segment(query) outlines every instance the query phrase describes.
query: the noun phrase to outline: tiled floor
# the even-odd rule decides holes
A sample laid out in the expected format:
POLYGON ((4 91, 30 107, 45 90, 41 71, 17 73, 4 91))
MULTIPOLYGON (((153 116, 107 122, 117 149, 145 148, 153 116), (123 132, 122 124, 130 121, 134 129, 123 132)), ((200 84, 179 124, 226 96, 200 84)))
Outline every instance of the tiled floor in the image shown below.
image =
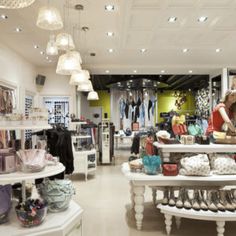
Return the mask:
MULTIPOLYGON (((163 215, 156 209, 152 203, 150 189, 146 188, 145 199, 145 205, 143 225, 142 231, 136 230, 134 216, 134 212, 130 208, 129 184, 121 172, 121 163, 128 159, 129 152, 125 151, 121 151, 116 154, 116 165, 100 166, 98 168, 95 176, 90 175, 86 183, 83 176, 74 175, 72 178, 76 187, 76 194, 75 199, 81 206, 84 210, 83 227, 83 236, 161 236, 166 235, 163 215)), ((173 225, 171 235, 176 236, 217 236, 215 223, 211 222, 183 219, 180 229, 178 231, 174 223, 173 225)), ((236 236, 236 222, 227 222, 226 227, 225 236, 236 236)))

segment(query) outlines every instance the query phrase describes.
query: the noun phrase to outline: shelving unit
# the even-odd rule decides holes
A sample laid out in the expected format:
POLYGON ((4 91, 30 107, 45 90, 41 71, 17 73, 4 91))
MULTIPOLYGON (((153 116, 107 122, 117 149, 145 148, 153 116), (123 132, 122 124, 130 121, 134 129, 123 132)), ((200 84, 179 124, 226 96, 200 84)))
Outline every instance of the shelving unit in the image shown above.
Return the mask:
MULTIPOLYGON (((87 178, 88 174, 93 173, 95 173, 97 166, 96 150, 95 148, 90 150, 77 150, 77 147, 76 147, 78 143, 79 142, 84 139, 90 139, 93 137, 90 135, 76 135, 72 136, 72 148, 74 159, 74 173, 83 174, 85 175, 85 179, 87 182, 87 178)), ((70 126, 73 130, 77 130, 78 129, 74 126, 79 126, 83 124, 88 124, 85 122, 71 122, 70 126)))
POLYGON ((101 125, 102 138, 101 143, 102 146, 101 151, 101 163, 104 164, 109 164, 111 163, 110 150, 110 120, 108 119, 103 119, 101 125))
MULTIPOLYGON (((75 235, 82 236, 82 215, 83 211, 79 205, 72 200, 69 207, 66 211, 58 213, 49 213, 43 223, 37 227, 27 228, 22 227, 17 219, 13 206, 9 215, 9 222, 1 225, 0 230, 0 235, 19 236, 73 236, 75 235)), ((61 163, 57 163, 57 165, 48 166, 47 165, 43 171, 39 172, 30 173, 16 172, 8 174, 4 174, 0 175, 0 184, 10 184, 22 181, 22 196, 23 202, 25 199, 25 181, 30 180, 47 177, 58 174, 64 171, 65 167, 61 163)), ((6 127, 0 126, 0 130, 21 130, 21 147, 25 148, 24 147, 24 143, 25 137, 24 130, 29 129, 34 130, 47 129, 52 126, 46 125, 37 125, 27 126, 21 125, 17 126, 6 127)))

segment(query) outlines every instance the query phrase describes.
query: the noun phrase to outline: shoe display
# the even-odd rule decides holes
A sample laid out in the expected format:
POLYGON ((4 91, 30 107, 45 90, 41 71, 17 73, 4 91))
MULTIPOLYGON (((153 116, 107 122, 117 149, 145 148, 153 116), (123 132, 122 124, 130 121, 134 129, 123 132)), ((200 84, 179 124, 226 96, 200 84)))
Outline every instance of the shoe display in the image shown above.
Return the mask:
POLYGON ((195 210, 199 211, 201 209, 199 201, 200 197, 199 196, 199 191, 198 190, 194 190, 192 202, 192 208, 195 210))
POLYGON ((220 201, 220 196, 218 191, 212 191, 212 199, 214 203, 219 211, 225 211, 225 207, 224 206, 220 201))
POLYGON ((217 212, 218 210, 218 209, 214 201, 213 200, 213 194, 211 193, 213 193, 210 189, 208 192, 207 190, 206 197, 206 203, 208 207, 208 209, 214 212, 217 212))
POLYGON ((207 211, 208 209, 208 207, 205 200, 204 195, 204 191, 202 190, 198 190, 198 194, 200 207, 202 210, 207 211))
POLYGON ((184 194, 184 188, 180 188, 177 200, 176 201, 176 207, 179 208, 183 208, 184 194))
POLYGON ((232 211, 236 210, 235 209, 231 200, 229 193, 229 191, 225 190, 219 190, 220 199, 220 203, 224 206, 225 210, 232 211))
POLYGON ((191 209, 192 207, 190 199, 188 194, 188 190, 186 189, 185 188, 184 195, 184 200, 183 205, 185 209, 191 209))
POLYGON ((168 204, 171 206, 175 206, 176 204, 175 199, 174 192, 173 188, 170 188, 169 193, 169 199, 168 204))
POLYGON ((166 187, 163 192, 163 196, 164 194, 162 201, 162 205, 167 205, 169 201, 169 188, 166 187))

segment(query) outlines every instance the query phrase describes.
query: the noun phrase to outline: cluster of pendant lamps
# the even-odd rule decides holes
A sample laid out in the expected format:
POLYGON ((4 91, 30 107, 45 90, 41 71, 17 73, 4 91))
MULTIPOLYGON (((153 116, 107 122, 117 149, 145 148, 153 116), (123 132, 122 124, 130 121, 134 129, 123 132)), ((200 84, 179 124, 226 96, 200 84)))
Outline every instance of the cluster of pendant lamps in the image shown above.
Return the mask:
MULTIPOLYGON (((88 71, 81 68, 82 60, 79 52, 75 50, 75 45, 72 36, 66 32, 61 32, 55 38, 55 35, 50 35, 50 38, 47 44, 46 54, 52 56, 58 55, 59 51, 66 51, 61 56, 60 54, 58 61, 56 71, 57 74, 66 75, 71 75, 69 85, 77 85, 77 90, 80 91, 89 92, 87 99, 90 100, 99 100, 98 93, 93 90, 93 86, 90 80, 90 75, 88 71)), ((36 24, 39 28, 50 31, 61 30, 64 25, 60 13, 58 9, 50 5, 49 0, 47 5, 40 8, 36 24)), ((0 8, 9 9, 17 9, 27 7, 34 3, 36 0, 0 0, 0 8)))

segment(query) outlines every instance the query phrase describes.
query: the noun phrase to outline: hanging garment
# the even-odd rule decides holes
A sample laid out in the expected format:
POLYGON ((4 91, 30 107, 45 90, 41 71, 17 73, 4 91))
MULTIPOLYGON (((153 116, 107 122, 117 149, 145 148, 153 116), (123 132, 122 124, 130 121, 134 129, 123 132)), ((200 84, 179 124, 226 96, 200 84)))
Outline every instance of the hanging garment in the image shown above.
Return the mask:
POLYGON ((126 104, 124 98, 120 98, 119 103, 120 118, 121 119, 123 119, 125 114, 125 110, 126 104))
POLYGON ((154 116, 155 107, 156 105, 156 101, 157 101, 155 96, 152 96, 152 100, 151 98, 152 104, 152 115, 154 116))
POLYGON ((140 112, 141 100, 139 97, 135 108, 135 113, 134 122, 137 122, 137 120, 140 116, 140 112))
POLYGON ((152 108, 152 101, 150 99, 148 102, 148 118, 150 121, 150 114, 151 116, 150 111, 151 113, 150 109, 152 108))
POLYGON ((140 119, 141 127, 145 127, 145 106, 143 101, 140 107, 140 119))
POLYGON ((127 98, 125 105, 125 116, 127 120, 129 116, 129 107, 130 105, 128 100, 127 98))
POLYGON ((139 152, 140 141, 140 137, 137 135, 135 136, 134 136, 131 148, 131 154, 133 154, 133 153, 137 155, 139 152))

